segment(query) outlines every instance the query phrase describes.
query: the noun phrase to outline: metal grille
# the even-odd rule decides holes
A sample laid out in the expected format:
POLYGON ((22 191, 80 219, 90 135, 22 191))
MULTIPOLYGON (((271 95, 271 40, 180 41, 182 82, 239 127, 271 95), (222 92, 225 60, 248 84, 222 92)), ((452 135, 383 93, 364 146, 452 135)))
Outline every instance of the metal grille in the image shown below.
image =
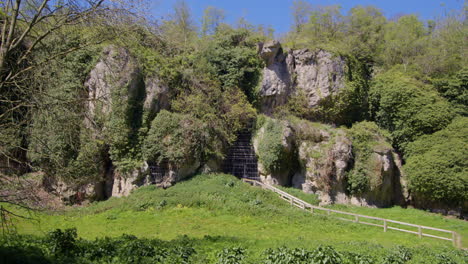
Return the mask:
POLYGON ((252 135, 250 129, 246 129, 241 131, 238 135, 237 139, 234 143, 230 149, 226 158, 223 165, 223 172, 233 175, 240 178, 245 178, 255 180, 260 180, 258 173, 258 165, 257 160, 254 149, 251 143, 251 139, 252 135))
POLYGON ((159 164, 155 163, 150 163, 148 164, 150 173, 150 179, 152 184, 158 184, 162 182, 167 170, 167 162, 163 162, 159 164))

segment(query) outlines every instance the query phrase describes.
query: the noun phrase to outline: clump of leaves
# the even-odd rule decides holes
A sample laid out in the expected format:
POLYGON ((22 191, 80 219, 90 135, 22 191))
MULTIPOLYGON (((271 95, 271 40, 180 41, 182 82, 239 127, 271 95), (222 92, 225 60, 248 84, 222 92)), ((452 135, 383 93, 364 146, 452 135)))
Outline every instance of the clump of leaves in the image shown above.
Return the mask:
POLYGON ((241 247, 233 247, 231 248, 224 248, 221 252, 217 254, 218 259, 217 264, 242 264, 245 258, 245 249, 241 247))

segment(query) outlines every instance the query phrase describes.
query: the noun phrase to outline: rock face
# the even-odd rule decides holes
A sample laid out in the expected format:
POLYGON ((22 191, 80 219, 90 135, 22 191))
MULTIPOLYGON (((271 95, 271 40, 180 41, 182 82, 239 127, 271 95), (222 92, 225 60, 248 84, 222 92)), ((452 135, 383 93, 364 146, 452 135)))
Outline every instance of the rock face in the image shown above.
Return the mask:
POLYGON ((264 60, 266 66, 263 71, 263 75, 260 92, 262 100, 262 113, 270 114, 275 107, 285 104, 290 96, 294 94, 301 93, 305 95, 307 99, 309 107, 315 107, 324 99, 339 92, 344 87, 346 63, 343 58, 334 55, 326 51, 322 50, 310 51, 305 49, 283 52, 280 42, 272 41, 261 45, 259 51, 260 55, 264 60))
POLYGON ((145 83, 146 83, 146 95, 144 103, 144 108, 148 110, 152 116, 153 115, 164 109, 168 109, 170 104, 169 99, 169 87, 163 83, 156 77, 153 77, 148 79, 145 83))
MULTIPOLYGON (((132 119, 144 118, 141 116, 135 117, 134 114, 145 115, 146 119, 141 123, 148 125, 158 112, 169 107, 169 88, 155 76, 148 78, 144 80, 137 62, 127 49, 109 46, 103 50, 101 58, 90 73, 88 78, 84 84, 88 91, 88 101, 86 108, 88 113, 85 122, 86 127, 93 131, 93 136, 106 142, 105 130, 108 130, 105 120, 109 119, 113 110, 113 104, 127 104, 126 109, 132 109, 132 119), (141 107, 142 111, 134 111, 135 107, 141 107)), ((104 197, 128 195, 134 189, 140 186, 156 182, 151 177, 148 164, 145 162, 142 167, 131 172, 123 174, 116 171, 107 154, 102 154, 110 160, 103 164, 102 189, 104 193, 104 197)), ((167 171, 163 185, 169 185, 175 181, 175 175, 186 173, 184 167, 181 172, 167 171)))
POLYGON ((406 183, 403 180, 401 166, 401 158, 396 154, 392 148, 386 148, 384 149, 374 149, 371 155, 369 163, 372 167, 374 177, 371 178, 369 191, 361 195, 351 199, 351 203, 355 205, 368 206, 385 207, 390 206, 395 204, 404 205, 406 201, 407 197, 405 190, 406 183))
POLYGON ((64 204, 80 204, 84 202, 98 200, 102 200, 104 197, 104 187, 102 182, 91 183, 87 184, 75 185, 71 185, 61 180, 48 177, 44 177, 42 185, 47 192, 57 196, 61 199, 64 204))
POLYGON ((305 192, 317 194, 322 204, 341 203, 347 203, 346 184, 346 171, 350 168, 352 160, 351 143, 342 130, 334 130, 328 131, 324 129, 318 129, 314 128, 309 132, 315 135, 310 139, 302 139, 299 148, 299 159, 301 166, 300 170, 294 175, 293 182, 293 186, 301 189, 305 192))
MULTIPOLYGON (((401 164, 399 157, 391 148, 375 148, 366 164, 371 165, 370 189, 364 193, 357 195, 352 195, 348 190, 348 175, 355 165, 353 145, 345 130, 303 120, 296 120, 292 123, 283 121, 283 131, 281 139, 281 144, 283 148, 283 153, 288 153, 290 158, 297 159, 297 163, 293 161, 288 162, 289 166, 278 172, 268 173, 259 160, 259 171, 262 181, 271 184, 290 186, 301 189, 307 193, 315 193, 321 201, 321 205, 337 203, 342 204, 350 204, 364 206, 383 207, 395 204, 404 204, 407 196, 402 179, 401 164)), ((257 132, 254 140, 255 152, 259 155, 259 144, 265 133, 266 126, 262 126, 257 132)))
POLYGON ((88 91, 88 102, 87 109, 89 112, 90 118, 94 118, 98 112, 108 115, 112 110, 112 99, 111 93, 114 88, 127 86, 128 94, 133 94, 137 92, 139 85, 142 81, 139 69, 136 62, 136 59, 129 54, 128 50, 121 48, 117 48, 113 46, 109 46, 104 49, 101 58, 95 67, 90 73, 85 85, 88 91))

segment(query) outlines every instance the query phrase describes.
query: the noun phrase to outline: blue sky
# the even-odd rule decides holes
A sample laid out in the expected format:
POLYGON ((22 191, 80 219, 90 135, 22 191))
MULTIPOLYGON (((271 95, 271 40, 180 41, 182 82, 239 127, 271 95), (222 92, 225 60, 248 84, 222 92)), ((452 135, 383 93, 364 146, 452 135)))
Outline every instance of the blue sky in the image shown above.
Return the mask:
MULTIPOLYGON (((213 6, 223 9, 226 15, 226 22, 233 23, 243 16, 251 23, 257 25, 270 25, 275 29, 275 33, 279 34, 287 32, 290 28, 292 21, 290 10, 293 0, 226 0, 222 1, 218 0, 186 0, 192 12, 195 22, 199 23, 204 9, 208 6, 213 6)), ((359 5, 374 5, 381 9, 386 17, 391 18, 400 14, 416 14, 423 19, 433 19, 451 10, 461 10, 464 4, 464 0, 307 0, 314 5, 330 5, 337 4, 342 6, 345 13, 354 6, 359 5)), ((152 16, 158 18, 166 16, 172 12, 172 7, 177 0, 154 0, 151 9, 152 16)))

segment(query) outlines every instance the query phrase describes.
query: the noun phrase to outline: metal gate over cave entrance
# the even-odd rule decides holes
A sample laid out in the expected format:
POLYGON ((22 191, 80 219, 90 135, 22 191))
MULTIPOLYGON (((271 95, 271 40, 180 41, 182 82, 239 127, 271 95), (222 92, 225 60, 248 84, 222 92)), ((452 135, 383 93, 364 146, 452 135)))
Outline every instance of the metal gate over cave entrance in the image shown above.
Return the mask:
POLYGON ((257 159, 252 143, 251 144, 252 133, 251 129, 244 129, 239 132, 237 139, 230 148, 227 156, 223 164, 223 172, 241 178, 256 180, 260 180, 258 172, 258 166, 257 159))

